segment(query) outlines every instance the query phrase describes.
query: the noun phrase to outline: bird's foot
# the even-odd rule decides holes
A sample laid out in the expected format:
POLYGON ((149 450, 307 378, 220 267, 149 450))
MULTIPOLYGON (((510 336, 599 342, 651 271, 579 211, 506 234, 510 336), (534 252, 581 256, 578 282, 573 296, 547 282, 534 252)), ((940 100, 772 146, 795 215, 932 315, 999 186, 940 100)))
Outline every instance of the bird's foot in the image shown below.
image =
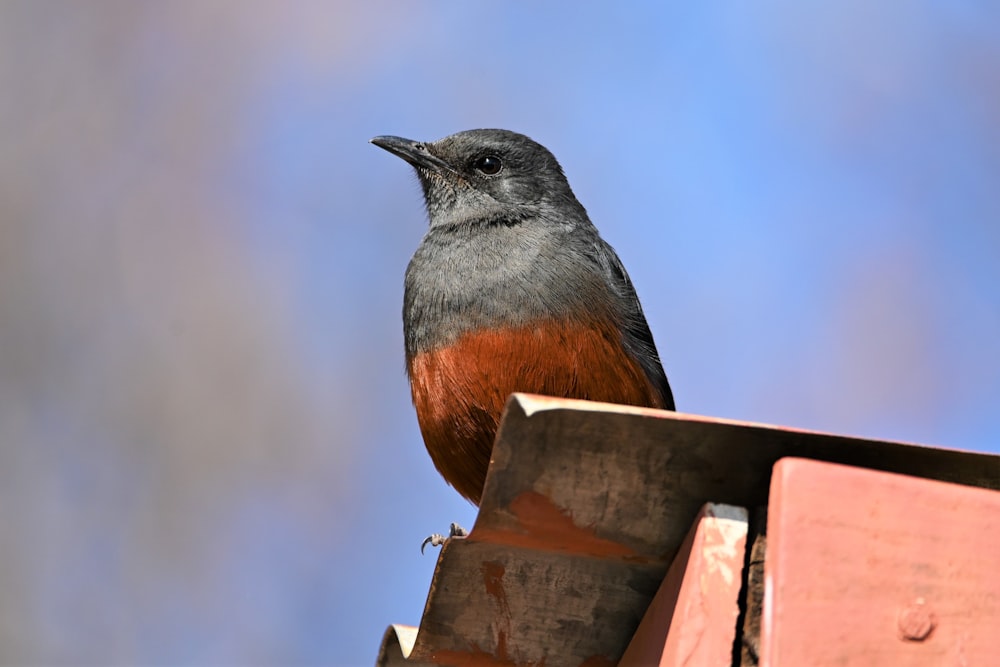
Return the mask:
POLYGON ((425 539, 421 545, 421 552, 423 555, 425 547, 429 544, 433 547, 437 547, 441 546, 451 538, 460 537, 466 537, 469 532, 458 524, 454 522, 450 524, 449 534, 446 536, 439 534, 432 534, 425 539))

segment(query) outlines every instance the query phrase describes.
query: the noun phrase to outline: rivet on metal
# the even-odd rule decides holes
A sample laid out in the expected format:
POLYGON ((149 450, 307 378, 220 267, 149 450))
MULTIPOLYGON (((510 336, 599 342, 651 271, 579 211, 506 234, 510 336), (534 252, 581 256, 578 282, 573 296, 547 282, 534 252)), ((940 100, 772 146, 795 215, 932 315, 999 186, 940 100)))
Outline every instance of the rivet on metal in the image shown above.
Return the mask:
POLYGON ((898 617, 898 627, 901 639, 908 641, 923 641, 931 635, 937 624, 937 620, 933 610, 923 597, 919 597, 901 608, 898 617))

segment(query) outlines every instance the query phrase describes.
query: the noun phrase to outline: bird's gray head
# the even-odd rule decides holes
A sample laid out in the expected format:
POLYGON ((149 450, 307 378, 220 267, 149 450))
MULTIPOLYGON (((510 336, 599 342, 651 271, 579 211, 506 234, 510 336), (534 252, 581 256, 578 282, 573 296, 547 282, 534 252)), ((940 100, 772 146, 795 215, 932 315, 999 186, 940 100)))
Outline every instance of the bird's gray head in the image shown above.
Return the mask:
POLYGON ((431 227, 455 227, 484 224, 515 224, 528 219, 547 220, 557 218, 564 224, 575 219, 586 220, 586 213, 573 194, 558 162, 547 149, 526 136, 511 131, 495 129, 480 129, 460 132, 435 142, 425 143, 392 136, 376 136, 370 142, 408 161, 416 170, 422 186, 431 227))

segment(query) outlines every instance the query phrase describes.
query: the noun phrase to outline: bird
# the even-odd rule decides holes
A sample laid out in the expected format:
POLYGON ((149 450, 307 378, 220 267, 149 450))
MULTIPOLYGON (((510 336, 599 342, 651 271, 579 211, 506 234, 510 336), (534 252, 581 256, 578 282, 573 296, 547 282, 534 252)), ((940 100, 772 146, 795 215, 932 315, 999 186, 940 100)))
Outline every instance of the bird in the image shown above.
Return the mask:
POLYGON ((371 143, 407 161, 415 170, 422 189, 429 225, 405 271, 402 313, 406 369, 420 432, 433 464, 449 485, 477 507, 480 503, 500 418, 509 394, 520 392, 675 410, 672 392, 634 286, 616 252, 602 237, 575 196, 558 161, 548 149, 523 134, 501 129, 474 129, 460 132, 430 143, 393 136, 376 136, 371 143))

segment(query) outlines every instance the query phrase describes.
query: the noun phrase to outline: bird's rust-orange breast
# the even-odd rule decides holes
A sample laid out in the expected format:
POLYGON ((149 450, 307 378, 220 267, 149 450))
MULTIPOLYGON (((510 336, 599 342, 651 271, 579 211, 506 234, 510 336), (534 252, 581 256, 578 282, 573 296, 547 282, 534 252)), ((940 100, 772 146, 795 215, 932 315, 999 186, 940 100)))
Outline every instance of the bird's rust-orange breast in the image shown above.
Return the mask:
POLYGON ((658 408, 665 408, 663 399, 637 362, 623 347, 619 330, 611 323, 566 323, 547 321, 519 328, 490 329, 467 333, 448 347, 415 355, 408 364, 413 400, 424 441, 436 468, 461 495, 479 505, 495 435, 506 400, 511 393, 524 392, 658 408))

